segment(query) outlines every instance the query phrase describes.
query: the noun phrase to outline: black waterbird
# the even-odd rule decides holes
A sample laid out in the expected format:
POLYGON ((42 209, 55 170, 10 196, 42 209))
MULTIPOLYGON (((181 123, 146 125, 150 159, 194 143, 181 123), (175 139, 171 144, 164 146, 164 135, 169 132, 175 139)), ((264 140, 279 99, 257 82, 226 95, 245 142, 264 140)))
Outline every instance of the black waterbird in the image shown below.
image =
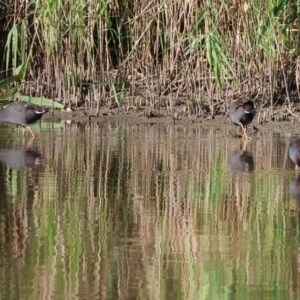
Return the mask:
POLYGON ((237 100, 232 102, 229 108, 229 117, 232 122, 236 125, 241 127, 243 132, 243 138, 247 139, 248 137, 247 136, 245 127, 252 122, 253 119, 256 113, 253 101, 249 100, 237 100))
POLYGON ((295 163, 296 167, 300 167, 300 139, 297 139, 290 145, 289 150, 289 156, 291 160, 295 163))
POLYGON ((4 109, 0 111, 0 121, 6 123, 18 125, 23 127, 23 137, 25 134, 26 128, 28 128, 33 138, 35 136, 33 132, 29 125, 35 122, 41 118, 44 113, 48 112, 48 110, 42 107, 32 103, 21 101, 12 102, 12 103, 4 109))

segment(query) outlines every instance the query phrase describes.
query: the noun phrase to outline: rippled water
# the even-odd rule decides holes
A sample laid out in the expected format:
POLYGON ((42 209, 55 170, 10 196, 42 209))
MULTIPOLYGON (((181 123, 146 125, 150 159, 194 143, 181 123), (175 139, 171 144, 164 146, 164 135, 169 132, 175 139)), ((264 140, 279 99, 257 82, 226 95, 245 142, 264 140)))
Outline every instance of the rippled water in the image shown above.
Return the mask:
POLYGON ((103 122, 88 124, 42 123, 42 127, 36 126, 37 138, 22 140, 21 133, 6 125, 0 126, 0 253, 1 299, 237 299, 300 299, 299 227, 300 174, 288 157, 288 149, 292 137, 269 134, 253 137, 243 152, 238 138, 226 131, 202 129, 198 126, 154 124, 122 124, 103 122))

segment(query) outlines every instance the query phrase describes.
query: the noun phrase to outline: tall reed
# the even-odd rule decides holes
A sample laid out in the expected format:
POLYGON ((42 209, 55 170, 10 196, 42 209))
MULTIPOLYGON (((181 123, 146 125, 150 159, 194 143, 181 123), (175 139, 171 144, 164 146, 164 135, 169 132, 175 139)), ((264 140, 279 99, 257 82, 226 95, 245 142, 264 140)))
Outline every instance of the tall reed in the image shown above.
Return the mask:
POLYGON ((227 100, 239 96, 253 97, 265 104, 273 104, 281 101, 290 104, 298 87, 297 64, 300 37, 297 4, 291 1, 234 1, 208 0, 199 2, 195 1, 120 1, 71 0, 63 1, 35 1, 22 3, 8 2, 0 12, 3 26, 1 37, 1 48, 4 52, 2 68, 3 76, 21 64, 27 63, 26 79, 23 83, 23 90, 30 95, 40 94, 63 101, 74 106, 96 107, 107 106, 112 107, 117 106, 156 107, 167 106, 171 109, 180 101, 194 100, 200 109, 205 109, 211 113, 217 113, 227 100))

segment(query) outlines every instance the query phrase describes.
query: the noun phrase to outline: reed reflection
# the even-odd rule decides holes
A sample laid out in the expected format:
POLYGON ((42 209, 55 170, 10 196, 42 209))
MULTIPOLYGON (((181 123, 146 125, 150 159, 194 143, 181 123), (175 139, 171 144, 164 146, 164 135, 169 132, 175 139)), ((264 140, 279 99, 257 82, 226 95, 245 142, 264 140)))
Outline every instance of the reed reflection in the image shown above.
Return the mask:
MULTIPOLYGON (((239 298, 252 291, 251 287, 264 286, 267 294, 271 288, 283 298, 294 299, 292 293, 283 296, 281 286, 291 286, 290 280, 297 280, 296 265, 292 260, 290 248, 295 249, 296 238, 282 229, 288 222, 286 214, 280 212, 286 207, 284 201, 274 201, 274 197, 282 198, 282 190, 277 183, 281 180, 276 172, 269 172, 274 161, 266 159, 279 153, 278 140, 256 139, 249 143, 249 149, 244 145, 232 144, 233 139, 219 140, 215 130, 189 129, 182 126, 101 122, 89 125, 71 124, 46 136, 39 136, 27 150, 34 150, 47 159, 45 165, 29 164, 21 171, 12 171, 7 162, 0 163, 0 188, 2 196, 0 203, 0 271, 2 275, 0 298, 9 299, 31 298, 40 299, 51 296, 56 299, 64 298, 115 299, 119 298, 178 299, 184 295, 188 299, 200 299, 207 290, 207 300, 214 286, 230 288, 233 284, 240 294, 232 297, 239 298), (271 276, 266 279, 252 274, 265 274, 269 271, 271 276), (263 165, 265 172, 250 172, 263 165), (234 279, 227 274, 246 274, 234 279), (270 245, 270 253, 259 245, 270 245), (166 286, 163 298, 160 288, 166 286), (274 261, 280 262, 274 267, 274 261), (215 279, 211 283, 211 274, 215 279)), ((224 295, 221 287, 213 297, 218 300, 224 295)), ((21 142, 16 139, 3 139, 2 144, 21 142)), ((8 156, 24 156, 24 160, 29 159, 25 153, 8 156)))

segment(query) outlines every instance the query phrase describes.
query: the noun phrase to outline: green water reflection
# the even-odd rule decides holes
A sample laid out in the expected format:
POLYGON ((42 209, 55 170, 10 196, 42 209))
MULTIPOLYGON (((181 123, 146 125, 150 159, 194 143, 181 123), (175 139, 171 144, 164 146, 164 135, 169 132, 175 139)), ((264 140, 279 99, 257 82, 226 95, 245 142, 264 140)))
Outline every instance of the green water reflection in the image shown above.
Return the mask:
POLYGON ((51 124, 42 128, 33 142, 25 141, 9 127, 1 127, 0 148, 0 253, 1 299, 243 299, 300 299, 299 261, 299 213, 297 189, 300 177, 287 155, 290 138, 269 134, 255 138, 248 143, 246 152, 241 153, 240 140, 224 132, 179 125, 145 124, 119 124, 103 122, 98 124, 73 124, 53 130, 51 124))

